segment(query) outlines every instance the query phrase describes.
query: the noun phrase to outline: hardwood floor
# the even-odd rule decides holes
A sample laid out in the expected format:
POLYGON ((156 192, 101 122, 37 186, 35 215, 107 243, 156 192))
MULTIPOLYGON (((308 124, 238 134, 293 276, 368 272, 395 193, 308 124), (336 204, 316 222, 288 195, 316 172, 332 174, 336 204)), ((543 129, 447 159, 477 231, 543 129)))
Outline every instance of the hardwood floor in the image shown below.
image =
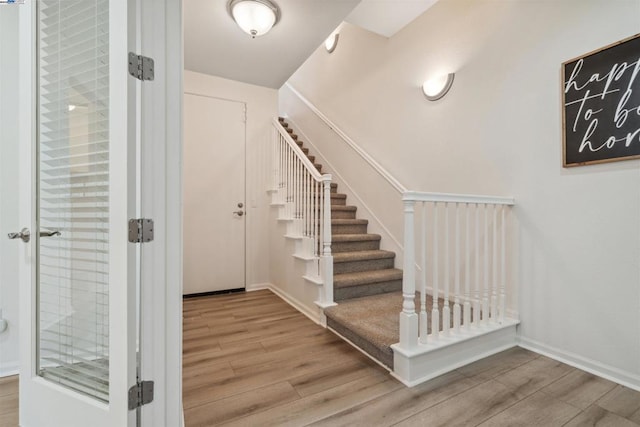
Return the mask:
POLYGON ((10 377, 0 378, 0 427, 13 427, 18 426, 18 376, 12 376, 10 377))
MULTIPOLYGON (((515 348, 477 362, 413 388, 407 388, 395 380, 382 368, 326 330, 316 325, 269 291, 260 291, 184 300, 183 400, 187 427, 223 425, 238 426, 477 426, 640 426, 640 393, 521 348, 515 348)), ((18 377, 0 378, 0 427, 17 427, 18 377)))
POLYGON ((475 363, 413 388, 407 388, 392 378, 388 372, 336 337, 330 332, 318 326, 268 291, 184 300, 184 349, 183 386, 186 427, 222 425, 245 426, 426 426, 533 426, 578 426, 591 425, 640 426, 640 393, 521 348, 515 348, 475 363))

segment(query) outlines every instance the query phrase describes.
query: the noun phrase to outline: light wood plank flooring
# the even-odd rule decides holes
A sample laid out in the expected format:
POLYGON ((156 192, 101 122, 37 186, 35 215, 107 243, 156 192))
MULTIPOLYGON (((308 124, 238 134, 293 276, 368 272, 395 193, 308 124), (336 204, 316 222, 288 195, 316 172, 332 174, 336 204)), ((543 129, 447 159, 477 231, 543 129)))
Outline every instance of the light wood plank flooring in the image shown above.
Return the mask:
MULTIPOLYGON (((323 328, 319 327, 267 290, 184 300, 184 340, 183 387, 186 427, 224 425, 247 426, 464 426, 640 426, 640 393, 523 349, 515 348, 472 364, 413 388, 406 388, 390 377, 386 371, 323 328)), ((18 377, 0 378, 0 427, 17 426, 18 377)))
POLYGON ((18 426, 18 376, 12 376, 10 377, 0 378, 0 427, 13 427, 18 426))
POLYGON ((521 348, 515 348, 475 363, 410 389, 391 378, 388 372, 327 331, 318 326, 268 291, 244 293, 184 300, 184 347, 183 386, 186 427, 222 425, 247 426, 448 426, 564 426, 604 425, 617 426, 640 426, 640 393, 521 348))

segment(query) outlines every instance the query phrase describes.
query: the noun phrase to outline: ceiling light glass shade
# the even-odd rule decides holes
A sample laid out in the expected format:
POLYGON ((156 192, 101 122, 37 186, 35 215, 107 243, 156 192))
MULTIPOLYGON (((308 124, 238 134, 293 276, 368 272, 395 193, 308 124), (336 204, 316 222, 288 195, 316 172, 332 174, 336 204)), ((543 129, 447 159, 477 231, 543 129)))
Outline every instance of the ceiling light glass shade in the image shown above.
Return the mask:
POLYGON ((325 47, 328 52, 331 53, 334 51, 337 45, 339 37, 339 33, 337 33, 330 35, 325 41, 325 47))
POLYGON ((280 13, 278 8, 275 4, 268 0, 231 0, 228 6, 229 11, 234 20, 242 30, 254 38, 265 34, 278 22, 280 13))
POLYGON ((448 92, 452 85, 454 78, 454 73, 448 73, 450 74, 435 77, 428 80, 423 83, 422 88, 424 94, 428 100, 433 101, 437 100, 441 98, 448 92))

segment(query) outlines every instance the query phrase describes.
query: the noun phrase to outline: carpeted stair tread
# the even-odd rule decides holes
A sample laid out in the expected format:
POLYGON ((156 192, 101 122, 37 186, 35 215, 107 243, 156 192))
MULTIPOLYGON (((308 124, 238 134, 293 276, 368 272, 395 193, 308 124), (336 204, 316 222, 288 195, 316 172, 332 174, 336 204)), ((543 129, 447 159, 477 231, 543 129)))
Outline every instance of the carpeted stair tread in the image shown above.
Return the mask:
MULTIPOLYGON (((360 272, 367 272, 394 268, 395 260, 395 252, 376 250, 359 250, 361 251, 343 252, 338 252, 333 254, 334 258, 334 275, 338 274, 360 272)), ((387 292, 391 289, 387 289, 380 292, 387 292)), ((356 297, 356 294, 349 297, 352 298, 356 297)))
POLYGON ((355 219, 356 215, 357 207, 355 206, 341 205, 331 205, 331 217, 335 219, 355 219))
POLYGON ((333 205, 332 207, 331 205, 331 210, 342 211, 356 211, 357 209, 357 207, 356 206, 348 205, 333 205))
POLYGON ((364 219, 350 218, 352 219, 344 218, 332 218, 331 223, 331 231, 333 236, 340 234, 358 234, 367 232, 368 224, 368 220, 364 219))
MULTIPOLYGON (((388 367, 393 370, 393 350, 389 347, 399 341, 399 313, 401 312, 403 299, 402 292, 394 292, 343 301, 337 305, 324 310, 328 326, 380 361, 388 367)), ((442 317, 444 302, 441 297, 438 301, 439 310, 440 330, 442 330, 442 317)), ((426 300, 427 312, 431 313, 433 301, 431 296, 427 295, 426 300)), ((419 293, 415 294, 416 312, 420 303, 419 293)), ((428 324, 428 333, 431 333, 431 320, 428 324)), ((451 310, 454 302, 450 302, 451 310)))
POLYGON ((335 306, 325 309, 324 313, 327 317, 328 326, 380 361, 389 368, 393 368, 393 352, 390 346, 399 341, 399 314, 402 309, 402 292, 394 292, 344 301, 335 306))
POLYGON ((359 225, 368 224, 368 220, 364 219, 359 219, 355 218, 357 219, 332 219, 331 221, 332 225, 359 225))
POLYGON ((337 243, 345 242, 349 242, 372 241, 380 241, 382 237, 378 234, 343 234, 339 235, 332 236, 332 242, 339 242, 337 243))
POLYGON ((395 258, 395 253, 390 251, 380 250, 370 250, 368 251, 358 251, 352 252, 338 253, 333 255, 334 265, 337 264, 348 262, 383 259, 395 258))
POLYGON ((380 249, 381 235, 376 234, 359 233, 361 234, 334 234, 332 238, 332 250, 333 254, 344 252, 348 252, 368 250, 376 250, 380 249))
POLYGON ((397 269, 392 269, 376 270, 370 271, 346 273, 334 275, 334 285, 336 288, 356 286, 384 282, 389 281, 402 280, 403 274, 402 270, 397 269))

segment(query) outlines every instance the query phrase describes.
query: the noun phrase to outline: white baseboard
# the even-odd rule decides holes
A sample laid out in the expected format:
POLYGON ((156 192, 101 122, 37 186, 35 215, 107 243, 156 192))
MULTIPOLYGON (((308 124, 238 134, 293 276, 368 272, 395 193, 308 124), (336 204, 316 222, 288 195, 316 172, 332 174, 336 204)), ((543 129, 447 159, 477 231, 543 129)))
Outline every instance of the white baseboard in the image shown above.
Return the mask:
POLYGON ((566 364, 604 378, 640 392, 640 376, 604 364, 584 357, 580 355, 569 352, 520 336, 518 345, 523 348, 530 350, 566 364))
POLYGON ((258 284, 246 285, 246 292, 268 289, 311 320, 315 323, 321 325, 321 317, 319 312, 315 312, 307 307, 297 299, 279 288, 275 285, 271 283, 262 283, 258 284))
POLYGON ((20 374, 19 373, 19 362, 17 361, 13 361, 11 362, 3 362, 0 366, 0 378, 2 377, 6 377, 16 375, 20 374))
POLYGON ((501 325, 489 325, 478 333, 462 334, 458 336, 442 337, 437 341, 422 345, 410 350, 403 349, 397 343, 391 346, 394 353, 394 369, 393 376, 407 386, 411 387, 439 376, 465 365, 518 345, 517 334, 516 330, 518 321, 509 318, 501 325))

